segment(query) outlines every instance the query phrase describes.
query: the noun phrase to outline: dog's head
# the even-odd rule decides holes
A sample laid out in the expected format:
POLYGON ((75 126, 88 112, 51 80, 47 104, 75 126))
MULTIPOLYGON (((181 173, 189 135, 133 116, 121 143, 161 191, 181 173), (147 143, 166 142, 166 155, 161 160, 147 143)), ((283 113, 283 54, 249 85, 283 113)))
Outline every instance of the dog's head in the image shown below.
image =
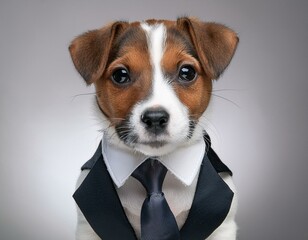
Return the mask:
POLYGON ((133 149, 148 155, 164 155, 177 147, 202 136, 202 129, 197 123, 207 107, 211 96, 212 80, 217 79, 228 65, 235 51, 238 41, 237 35, 230 29, 220 24, 200 22, 199 20, 188 18, 180 18, 176 21, 152 20, 131 23, 123 22, 116 22, 100 29, 88 32, 74 39, 69 48, 75 67, 88 84, 95 84, 98 105, 108 123, 108 129, 106 133, 133 149))

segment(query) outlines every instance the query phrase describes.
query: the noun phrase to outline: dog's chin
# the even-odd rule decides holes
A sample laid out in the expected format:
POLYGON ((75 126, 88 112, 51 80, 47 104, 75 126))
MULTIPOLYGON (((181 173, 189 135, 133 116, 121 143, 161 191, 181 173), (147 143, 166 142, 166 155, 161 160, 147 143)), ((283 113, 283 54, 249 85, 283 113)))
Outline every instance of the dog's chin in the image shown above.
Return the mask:
POLYGON ((161 156, 166 155, 176 150, 177 148, 192 144, 198 141, 203 138, 203 128, 197 127, 188 135, 182 134, 176 137, 171 138, 166 136, 164 137, 161 136, 156 138, 154 137, 145 139, 141 139, 139 135, 133 133, 124 135, 119 135, 115 128, 109 128, 109 131, 105 132, 107 138, 110 143, 117 147, 132 151, 141 153, 147 156, 157 156, 157 157, 161 156))
POLYGON ((139 140, 126 142, 127 141, 122 141, 125 145, 131 149, 136 152, 139 152, 145 155, 150 156, 161 156, 166 155, 174 151, 178 148, 188 145, 189 145, 201 139, 202 139, 202 130, 196 129, 198 131, 193 131, 195 132, 191 134, 191 138, 184 135, 172 138, 168 137, 164 138, 158 137, 160 138, 150 138, 146 140, 142 140, 142 139, 137 137, 133 138, 139 140))
POLYGON ((139 152, 148 156, 162 156, 170 153, 174 151, 179 148, 187 146, 195 143, 203 139, 204 131, 204 129, 200 126, 196 126, 192 131, 192 129, 185 134, 185 131, 181 132, 181 134, 171 137, 169 136, 170 137, 161 138, 161 137, 157 139, 154 138, 143 141, 139 138, 133 145, 130 146, 136 151, 139 152))
POLYGON ((134 145, 134 150, 139 152, 145 155, 150 156, 160 156, 165 155, 174 151, 178 146, 178 144, 175 144, 169 143, 165 141, 154 141, 150 142, 144 142, 138 143, 134 145))

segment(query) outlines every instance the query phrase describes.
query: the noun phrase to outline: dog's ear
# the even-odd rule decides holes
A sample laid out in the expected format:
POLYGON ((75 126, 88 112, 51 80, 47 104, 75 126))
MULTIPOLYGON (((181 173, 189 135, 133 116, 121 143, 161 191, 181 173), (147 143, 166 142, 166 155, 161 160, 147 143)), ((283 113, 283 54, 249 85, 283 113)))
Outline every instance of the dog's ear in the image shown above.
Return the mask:
POLYGON ((196 50, 203 69, 208 76, 212 79, 218 79, 230 62, 234 54, 239 40, 236 33, 229 28, 223 25, 215 23, 210 23, 202 22, 196 19, 192 18, 188 18, 184 17, 177 20, 177 26, 188 34, 196 50))
POLYGON ((97 30, 93 30, 85 33, 79 36, 74 39, 69 47, 70 54, 74 64, 77 70, 84 79, 88 85, 96 81, 100 77, 101 77, 105 69, 108 59, 110 50, 116 37, 128 26, 128 22, 116 22, 97 30))

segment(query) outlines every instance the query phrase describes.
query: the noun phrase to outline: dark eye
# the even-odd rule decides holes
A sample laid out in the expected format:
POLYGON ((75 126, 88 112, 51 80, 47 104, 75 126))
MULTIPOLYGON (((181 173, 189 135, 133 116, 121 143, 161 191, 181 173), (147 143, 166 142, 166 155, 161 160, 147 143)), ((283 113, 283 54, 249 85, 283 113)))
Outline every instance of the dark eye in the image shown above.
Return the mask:
POLYGON ((127 70, 124 68, 120 68, 116 70, 115 70, 112 75, 112 79, 116 84, 123 85, 129 83, 131 80, 129 75, 128 70, 127 70))
POLYGON ((195 79, 197 75, 196 71, 195 70, 192 66, 188 65, 185 65, 181 67, 179 72, 179 76, 180 80, 182 80, 184 82, 190 82, 194 80, 195 80, 195 79))

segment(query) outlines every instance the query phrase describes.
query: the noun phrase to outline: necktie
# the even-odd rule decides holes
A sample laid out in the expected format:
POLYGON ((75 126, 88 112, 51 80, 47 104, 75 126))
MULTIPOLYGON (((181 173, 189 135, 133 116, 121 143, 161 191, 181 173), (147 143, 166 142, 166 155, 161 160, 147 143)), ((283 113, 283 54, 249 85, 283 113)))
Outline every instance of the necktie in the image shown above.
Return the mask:
POLYGON ((141 240, 180 240, 180 233, 174 216, 171 211, 162 191, 162 185, 167 172, 167 169, 157 160, 149 158, 137 168, 132 175, 135 178, 143 185, 147 192, 147 197, 144 202, 141 211, 141 240))

